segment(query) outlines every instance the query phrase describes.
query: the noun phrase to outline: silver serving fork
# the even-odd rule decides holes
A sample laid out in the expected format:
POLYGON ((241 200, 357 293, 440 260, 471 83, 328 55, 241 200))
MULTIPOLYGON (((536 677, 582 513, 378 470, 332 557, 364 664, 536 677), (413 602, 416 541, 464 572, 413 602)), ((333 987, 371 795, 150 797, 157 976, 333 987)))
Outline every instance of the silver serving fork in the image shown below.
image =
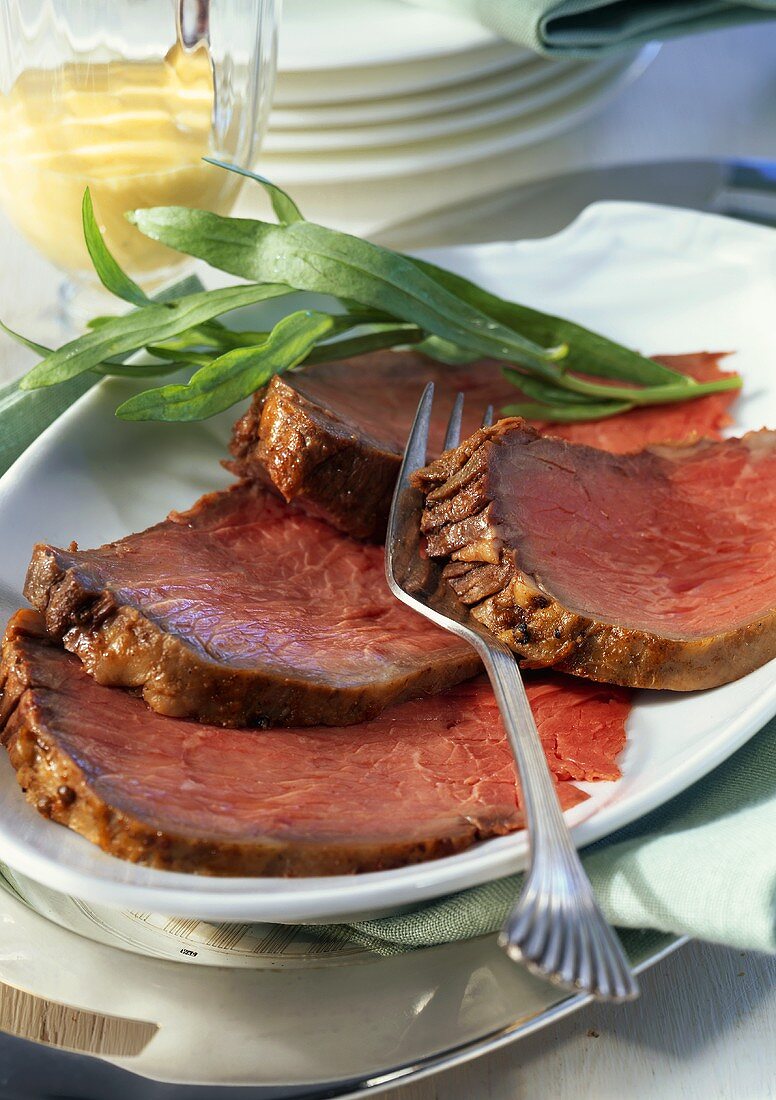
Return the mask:
MULTIPOLYGON (((423 495, 409 484, 411 474, 426 464, 426 451, 433 400, 433 382, 424 390, 407 444, 390 514, 386 543, 386 576, 392 592, 404 603, 475 647, 489 675, 518 769, 529 834, 530 862, 521 893, 503 928, 499 942, 512 959, 522 961, 532 971, 567 989, 588 992, 600 1000, 623 1001, 637 997, 639 989, 617 938, 600 911, 559 806, 518 666, 509 648, 474 620, 443 581, 439 565, 420 555, 420 522, 423 495)), ((445 449, 454 448, 460 441, 463 395, 457 395, 445 437, 445 449)), ((482 426, 492 423, 492 409, 488 409, 482 426)))

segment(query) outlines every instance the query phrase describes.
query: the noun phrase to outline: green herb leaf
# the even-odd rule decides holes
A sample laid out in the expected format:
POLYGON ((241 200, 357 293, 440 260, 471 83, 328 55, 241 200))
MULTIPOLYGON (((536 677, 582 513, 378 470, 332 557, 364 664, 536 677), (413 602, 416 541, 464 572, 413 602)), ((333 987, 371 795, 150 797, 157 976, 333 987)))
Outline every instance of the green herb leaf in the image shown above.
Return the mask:
POLYGON ((250 170, 218 159, 206 156, 202 159, 212 165, 240 175, 259 183, 266 190, 269 195, 275 215, 282 224, 290 224, 294 222, 305 220, 297 205, 285 191, 265 178, 250 170))
POLYGON ((210 417, 247 397, 269 381, 273 375, 287 370, 302 362, 319 341, 332 334, 336 327, 336 319, 329 315, 312 311, 299 311, 281 320, 275 327, 266 342, 257 347, 233 349, 195 373, 187 385, 172 385, 144 392, 121 404, 116 415, 125 420, 193 421, 210 417))
POLYGON ((0 320, 0 329, 16 342, 34 352, 40 356, 44 357, 51 353, 50 349, 27 338, 13 330, 0 320))
POLYGON ((564 349, 549 349, 538 346, 451 293, 405 257, 349 235, 304 221, 278 226, 254 220, 229 218, 207 212, 175 207, 136 210, 128 217, 148 236, 182 252, 189 253, 231 274, 262 281, 280 281, 299 290, 329 294, 380 310, 477 354, 529 364, 536 373, 554 381, 561 373, 553 361, 564 354, 564 349))
MULTIPOLYGON (((414 326, 401 324, 372 325, 371 331, 345 339, 330 340, 313 348, 301 366, 310 365, 358 356, 373 351, 411 345, 423 339, 423 332, 414 326)), ((197 352, 185 348, 178 350, 165 346, 149 345, 146 349, 150 355, 176 362, 179 368, 182 362, 199 366, 205 366, 213 362, 218 355, 213 352, 197 352)), ((233 333, 241 338, 234 347, 255 347, 264 343, 270 336, 269 332, 241 332, 233 333)))
MULTIPOLYGON (((332 325, 325 338, 331 341, 313 346, 302 363, 290 365, 284 369, 291 369, 292 365, 304 366, 357 356, 364 353, 396 346, 400 342, 408 345, 422 338, 423 334, 413 326, 392 324, 374 325, 372 331, 347 339, 330 340, 333 335, 350 327, 352 319, 346 315, 332 318, 332 325)), ((196 352, 187 349, 179 351, 150 344, 146 349, 148 353, 172 363, 168 370, 178 370, 183 366, 208 367, 220 359, 230 365, 225 355, 219 357, 216 353, 196 352)), ((243 332, 233 333, 242 339, 234 350, 246 347, 252 352, 269 340, 272 334, 268 332, 243 332)), ((174 400, 178 400, 179 394, 176 390, 174 400)), ((245 394, 236 399, 241 401, 245 394)), ((157 408, 155 400, 152 407, 157 408)), ((151 372, 150 364, 147 369, 151 372)), ((141 403, 139 399, 137 409, 141 403)))
POLYGON ((742 385, 742 379, 736 375, 725 377, 708 382, 697 382, 693 379, 682 376, 684 382, 650 386, 637 389, 613 385, 602 385, 568 375, 564 376, 563 387, 583 396, 590 396, 600 399, 622 400, 640 406, 663 404, 687 401, 707 394, 738 390, 742 385))
POLYGON ((501 411, 504 416, 519 416, 526 419, 562 423, 580 422, 611 417, 631 410, 634 406, 624 402, 607 402, 594 405, 561 405, 553 406, 544 404, 520 403, 503 407, 501 411))
MULTIPOLYGON (((217 352, 200 352, 189 349, 176 350, 162 346, 148 344, 146 350, 149 354, 165 361, 177 363, 179 367, 185 364, 199 367, 207 365, 219 356, 217 352)), ((264 340, 269 334, 263 333, 264 340)), ((262 339, 255 342, 262 343, 262 339)))
POLYGON ((82 217, 84 237, 94 268, 102 283, 111 293, 135 305, 143 306, 149 303, 150 299, 142 290, 122 269, 109 250, 101 232, 95 216, 89 188, 84 191, 82 206, 82 217))
POLYGON ((393 325, 376 326, 371 332, 319 345, 313 348, 302 366, 344 359, 374 351, 414 344, 423 338, 423 332, 415 326, 397 324, 393 325))
POLYGON ((162 387, 135 396, 118 413, 126 419, 192 420, 211 416, 247 396, 278 372, 380 348, 418 344, 423 351, 446 363, 469 363, 484 355, 516 364, 522 369, 503 371, 532 401, 509 405, 507 411, 542 419, 568 422, 612 416, 636 406, 671 403, 741 387, 737 376, 700 383, 573 323, 499 298, 454 273, 304 220, 297 206, 285 192, 251 171, 205 157, 212 164, 255 180, 268 192, 280 225, 175 207, 138 210, 127 216, 149 237, 259 284, 187 293, 168 291, 152 301, 120 267, 101 236, 88 190, 83 199, 83 231, 96 271, 106 288, 136 307, 126 315, 94 319, 89 332, 54 352, 5 330, 44 358, 19 384, 27 390, 68 381, 87 371, 141 377, 198 367, 188 384, 162 387), (271 332, 234 332, 216 319, 233 309, 297 291, 320 293, 337 299, 345 314, 303 310, 287 315, 271 332), (123 357, 145 347, 162 362, 136 364, 123 357), (636 386, 600 384, 596 379, 630 382, 636 386))
POLYGON ((590 404, 600 404, 600 398, 583 395, 568 390, 562 389, 528 375, 508 368, 502 368, 502 375, 529 397, 544 404, 552 405, 575 406, 590 404))
POLYGON ((567 373, 555 385, 508 368, 502 368, 503 375, 527 395, 547 404, 578 405, 595 405, 603 401, 624 401, 631 405, 642 406, 665 404, 686 401, 709 394, 740 389, 742 384, 740 377, 736 375, 707 382, 700 382, 681 374, 682 382, 633 388, 592 382, 567 373))
POLYGON ((115 376, 133 379, 156 378, 179 372, 185 368, 191 369, 192 364, 186 361, 178 360, 177 361, 152 363, 140 362, 133 362, 121 363, 108 361, 92 369, 97 373, 103 376, 110 377, 115 376))
POLYGON ((168 302, 188 295, 206 289, 201 279, 195 274, 189 274, 176 281, 172 284, 166 286, 153 295, 153 300, 157 302, 168 302))
MULTIPOLYGON (((693 399, 704 394, 740 388, 740 379, 732 378, 700 383, 624 349, 619 350, 632 366, 631 380, 649 376, 653 383, 637 388, 600 385, 577 377, 551 360, 558 350, 540 348, 446 289, 444 283, 459 287, 458 277, 410 259, 347 235, 307 222, 278 226, 251 220, 227 218, 206 212, 173 207, 135 211, 133 216, 138 227, 154 239, 203 259, 222 269, 243 277, 282 281, 296 289, 331 294, 391 313, 396 318, 414 325, 458 348, 521 364, 534 375, 562 389, 604 400, 644 405, 693 399)), ((626 373, 622 357, 608 370, 626 373)), ((595 336, 579 329, 579 339, 595 336)), ((611 352, 608 340, 595 337, 611 352)), ((504 303, 488 295, 487 302, 504 303)), ((533 312, 517 307, 526 316, 533 312)))
POLYGON ((564 360, 564 368, 595 376, 626 380, 646 386, 670 383, 688 384, 687 376, 658 363, 576 323, 498 297, 461 276, 420 259, 411 258, 411 262, 459 297, 503 323, 515 328, 536 343, 549 346, 563 344, 568 346, 568 354, 564 360))
POLYGON ((476 362, 479 355, 436 336, 430 336, 421 343, 418 350, 440 362, 450 365, 464 365, 476 362))
POLYGON ((114 318, 92 331, 68 343, 48 356, 22 379, 21 388, 32 389, 59 383, 92 369, 108 358, 137 350, 151 343, 159 343, 225 312, 260 301, 287 294, 290 289, 284 285, 265 284, 232 287, 196 293, 168 303, 153 303, 114 318))
MULTIPOLYGON (((205 347, 225 349, 237 346, 243 346, 239 339, 232 339, 238 334, 215 320, 202 325, 191 328, 174 337, 159 342, 159 346, 169 350, 195 349, 199 350, 205 347)), ((118 315, 97 317, 87 323, 87 327, 93 330, 103 328, 106 324, 115 320, 118 315)))
MULTIPOLYGON (((102 376, 120 376, 136 378, 149 377, 156 377, 176 372, 189 364, 181 360, 178 356, 172 363, 127 363, 117 360, 107 360, 91 369, 102 376)), ((0 329, 21 345, 26 347, 40 356, 45 357, 54 353, 51 349, 33 341, 12 330, 0 320, 0 329)))

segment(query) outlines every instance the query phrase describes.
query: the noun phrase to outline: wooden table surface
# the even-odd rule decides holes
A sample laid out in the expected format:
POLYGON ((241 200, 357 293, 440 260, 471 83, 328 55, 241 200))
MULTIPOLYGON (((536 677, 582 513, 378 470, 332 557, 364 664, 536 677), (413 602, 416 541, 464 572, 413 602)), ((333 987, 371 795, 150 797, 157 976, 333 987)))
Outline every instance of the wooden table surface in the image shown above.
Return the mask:
MULTIPOLYGON (((776 961, 747 952, 694 943, 684 947, 643 976, 641 1000, 624 1008, 591 1007, 501 1051, 424 1081, 389 1092, 390 1100, 520 1100, 524 1098, 620 1100, 624 1097, 676 1100, 765 1100, 776 1097, 776 961)), ((754 155, 776 157, 776 29, 768 25, 668 44, 649 72, 596 120, 556 142, 546 143, 532 161, 528 175, 538 178, 549 173, 588 164, 683 155, 754 155)), ((30 325, 55 298, 58 276, 20 240, 0 215, 0 315, 11 324, 30 325)), ((16 375, 31 358, 3 340, 0 344, 0 383, 16 375)))

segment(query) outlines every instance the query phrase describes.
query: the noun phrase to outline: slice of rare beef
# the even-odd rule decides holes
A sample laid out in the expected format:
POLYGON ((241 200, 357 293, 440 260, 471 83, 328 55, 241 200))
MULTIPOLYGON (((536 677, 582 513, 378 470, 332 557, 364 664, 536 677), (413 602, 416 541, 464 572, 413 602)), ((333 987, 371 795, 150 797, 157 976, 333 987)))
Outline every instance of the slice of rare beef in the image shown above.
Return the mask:
POLYGON ((261 486, 242 485, 203 497, 189 512, 175 514, 152 528, 94 550, 64 550, 43 544, 35 548, 24 593, 44 616, 49 632, 80 657, 88 671, 103 684, 141 688, 147 703, 161 713, 229 725, 347 724, 371 718, 389 704, 422 692, 435 692, 475 674, 480 666, 470 647, 401 605, 390 593, 385 580, 382 549, 350 538, 282 501, 261 486))
MULTIPOLYGON (((30 611, 17 613, 6 633, 0 679, 0 730, 27 800, 48 818, 69 826, 114 855, 158 868, 223 875, 315 875, 377 870, 448 855, 485 838, 510 832, 524 825, 511 758, 490 686, 480 679, 393 707, 372 722, 354 727, 273 728, 262 732, 201 725, 153 713, 136 695, 101 686, 47 636, 41 618, 30 611)), ((628 691, 541 675, 527 688, 564 807, 586 797, 568 778, 615 778, 630 703, 628 691)))
MULTIPOLYGON (((248 412, 235 425, 230 449, 235 459, 227 465, 239 477, 267 480, 289 501, 296 500, 310 511, 357 538, 382 539, 405 440, 425 382, 434 381, 443 396, 452 398, 459 388, 468 394, 463 430, 468 435, 477 427, 487 404, 514 399, 515 388, 502 377, 500 364, 490 362, 464 367, 449 367, 418 353, 385 351, 324 364, 273 379, 267 387, 258 391, 248 412)), ((441 453, 447 413, 444 400, 437 406, 444 410, 432 426, 429 444, 433 454, 441 453)))
MULTIPOLYGON (((265 389, 258 391, 248 412, 235 425, 231 447, 234 458, 228 467, 241 477, 269 481, 288 501, 296 500, 340 529, 360 538, 382 538, 401 455, 423 385, 428 381, 435 382, 437 418, 432 422, 429 444, 431 455, 440 453, 448 410, 457 391, 466 394, 463 429, 464 437, 475 430, 488 403, 497 409, 523 399, 519 391, 502 376, 502 364, 491 360, 464 366, 446 366, 415 352, 387 351, 320 365, 274 378, 265 389)), ((736 394, 728 392, 677 405, 637 410, 602 421, 568 425, 542 425, 548 432, 616 451, 635 451, 652 442, 714 436, 730 421, 726 411, 736 394)), ((702 355, 655 358, 703 381, 722 376, 716 355, 702 355)))
POLYGON ((688 690, 714 686, 737 678, 776 657, 776 432, 753 432, 740 439, 654 447, 632 455, 618 455, 540 435, 522 420, 511 418, 479 432, 415 476, 427 497, 422 523, 430 555, 446 559, 445 576, 476 618, 509 644, 528 668, 552 666, 581 676, 631 686, 688 690))
MULTIPOLYGON (((708 395, 689 401, 666 405, 645 406, 602 420, 562 424, 547 422, 531 421, 532 425, 547 434, 617 453, 633 453, 654 444, 691 442, 701 438, 720 439, 722 430, 733 422, 729 409, 738 397, 738 391, 725 391, 708 395)), ((735 372, 720 370, 720 360, 725 358, 724 354, 703 352, 688 355, 654 356, 656 360, 699 381, 708 381, 734 376, 735 372)))

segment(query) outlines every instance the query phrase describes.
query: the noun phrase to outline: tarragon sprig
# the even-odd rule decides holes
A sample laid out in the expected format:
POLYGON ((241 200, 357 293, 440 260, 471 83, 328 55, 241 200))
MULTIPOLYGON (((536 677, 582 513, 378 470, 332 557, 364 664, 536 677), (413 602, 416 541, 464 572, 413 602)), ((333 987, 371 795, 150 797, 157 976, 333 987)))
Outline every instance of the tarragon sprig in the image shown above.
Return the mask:
POLYGON ((610 416, 638 406, 676 402, 741 387, 737 375, 701 383, 572 322, 500 298, 450 271, 306 220, 293 200, 280 188, 252 172, 212 161, 216 167, 238 172, 258 182, 268 194, 278 223, 226 217, 205 211, 176 207, 135 210, 127 216, 146 236, 251 282, 213 290, 198 290, 169 299, 150 298, 113 258, 98 227, 88 190, 82 208, 84 238, 96 273, 107 290, 132 308, 118 315, 96 318, 85 334, 53 351, 16 336, 43 357, 20 383, 26 390, 57 384, 91 371, 143 377, 185 368, 192 372, 190 381, 143 391, 122 404, 116 414, 125 419, 194 420, 212 416, 247 397, 276 374, 329 359, 348 357, 377 349, 414 344, 444 363, 461 363, 487 357, 504 362, 504 374, 529 399, 504 410, 543 420, 584 420, 610 416), (274 298, 288 299, 287 313, 271 331, 241 332, 227 327, 220 319, 230 311, 274 298), (336 301, 334 311, 299 309, 298 292, 324 293, 336 301), (145 349, 157 362, 142 362, 134 354, 145 349))

